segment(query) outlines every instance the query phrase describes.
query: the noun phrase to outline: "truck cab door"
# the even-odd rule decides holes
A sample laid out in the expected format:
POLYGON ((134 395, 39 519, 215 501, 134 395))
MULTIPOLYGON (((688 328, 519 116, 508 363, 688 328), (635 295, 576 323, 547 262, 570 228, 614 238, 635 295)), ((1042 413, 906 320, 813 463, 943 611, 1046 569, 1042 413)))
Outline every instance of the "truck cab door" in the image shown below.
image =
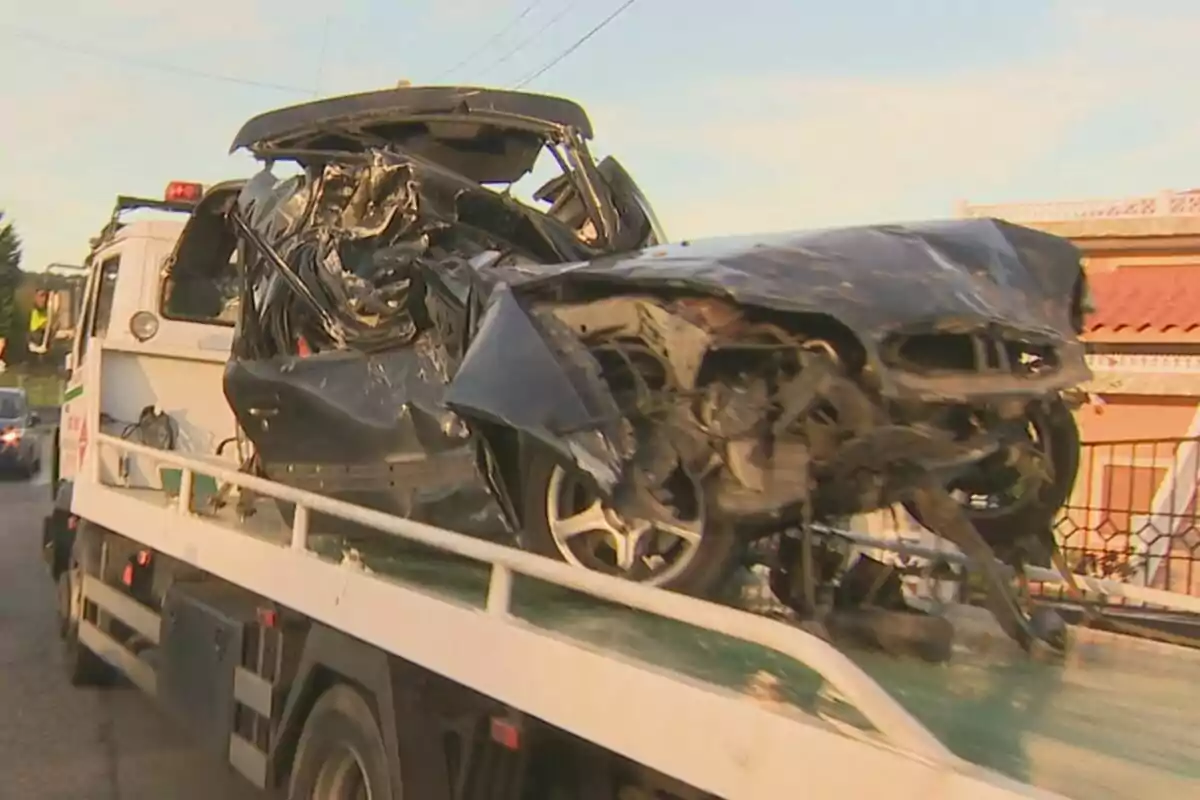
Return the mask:
POLYGON ((86 430, 87 410, 91 402, 99 402, 99 398, 88 396, 85 380, 91 358, 99 358, 98 352, 92 352, 95 339, 103 338, 108 328, 121 260, 121 252, 110 252, 92 260, 82 303, 82 317, 77 329, 69 361, 69 368, 62 404, 58 451, 56 455, 57 473, 60 479, 73 479, 78 472, 86 439, 95 432, 86 430))

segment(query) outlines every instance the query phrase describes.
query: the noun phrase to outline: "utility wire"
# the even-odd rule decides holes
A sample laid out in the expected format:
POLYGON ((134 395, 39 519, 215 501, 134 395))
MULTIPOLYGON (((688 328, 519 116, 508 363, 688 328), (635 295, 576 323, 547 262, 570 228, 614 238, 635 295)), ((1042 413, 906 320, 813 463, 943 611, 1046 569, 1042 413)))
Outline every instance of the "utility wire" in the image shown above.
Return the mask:
POLYGON ((623 4, 560 54, 541 68, 512 87, 516 89, 522 88, 551 69, 584 44, 593 36, 605 27, 624 11, 634 4, 637 0, 626 0, 623 4))
POLYGON ((0 34, 4 34, 20 43, 37 45, 53 50, 80 55, 121 65, 181 76, 298 94, 314 94, 312 89, 208 72, 152 60, 129 56, 113 51, 75 44, 44 35, 40 32, 0 23, 0 34))
POLYGON ((487 65, 479 71, 484 74, 503 64, 538 39, 555 24, 583 2, 583 0, 574 0, 564 7, 531 35, 523 40, 499 58, 487 65))
POLYGON ((519 23, 532 11, 544 1, 542 0, 531 0, 516 17, 512 19, 498 31, 491 36, 478 47, 457 63, 435 76, 431 81, 431 84, 456 71, 471 61, 519 23))

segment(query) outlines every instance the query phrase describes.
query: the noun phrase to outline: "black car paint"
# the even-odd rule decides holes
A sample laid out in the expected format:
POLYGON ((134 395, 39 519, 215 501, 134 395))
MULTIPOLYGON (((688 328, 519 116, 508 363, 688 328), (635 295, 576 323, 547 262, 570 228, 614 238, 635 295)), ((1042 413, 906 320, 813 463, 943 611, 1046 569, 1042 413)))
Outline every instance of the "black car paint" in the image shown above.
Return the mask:
MULTIPOLYGON (((868 226, 819 231, 721 238, 659 246, 574 264, 499 266, 480 273, 484 305, 521 309, 540 296, 558 300, 643 291, 689 293, 727 298, 739 305, 825 318, 852 332, 880 382, 882 394, 926 401, 966 401, 1011 394, 1030 395, 1069 388, 1091 377, 1078 336, 1074 299, 1084 278, 1077 249, 1064 239, 994 219, 868 226), (1060 369, 1041 378, 955 376, 951 389, 934 392, 921 385, 919 378, 884 364, 879 350, 887 335, 907 330, 998 331, 1014 339, 1059 345, 1060 369)), ((494 359, 472 358, 472 351, 502 348, 478 330, 446 401, 459 411, 531 428, 527 400, 512 390, 494 359)), ((555 424, 576 429, 595 425, 595 416, 567 405, 554 410, 555 424)), ((539 385, 551 385, 562 378, 545 375, 539 385)))
MULTIPOLYGON (((955 377, 966 398, 998 391, 1034 394, 1074 385, 1088 374, 1073 329, 1070 297, 1081 276, 1075 251, 1057 239, 989 220, 925 226, 887 226, 660 246, 629 255, 563 265, 479 265, 468 274, 469 294, 455 312, 462 327, 471 308, 479 315, 456 371, 422 343, 387 353, 338 352, 307 357, 231 362, 225 388, 234 409, 245 410, 271 404, 280 411, 259 434, 269 475, 285 482, 299 481, 305 464, 409 463, 423 458, 430 473, 447 475, 438 495, 450 491, 454 473, 475 501, 459 508, 478 509, 480 483, 439 467, 455 444, 466 445, 465 433, 447 438, 440 423, 451 410, 468 420, 503 426, 546 446, 590 472, 601 487, 611 488, 619 479, 622 457, 614 402, 600 378, 572 360, 566 338, 547 335, 548 320, 530 312, 537 297, 617 293, 638 290, 686 292, 731 298, 741 305, 829 317, 853 332, 888 392, 905 395, 904 376, 879 361, 878 346, 888 332, 952 320, 964 329, 1001 327, 1014 336, 1062 343, 1062 369, 1040 379, 977 376, 982 384, 972 392, 972 376, 955 377)), ((409 514, 414 509, 381 500, 379 483, 373 497, 351 490, 345 496, 409 514)), ((241 417, 248 430, 263 423, 251 415, 241 417)), ((448 524, 444 516, 425 520, 448 524)))
MULTIPOLYGON (((415 491, 429 491, 441 502, 453 494, 463 450, 482 445, 483 475, 458 487, 475 498, 487 482, 512 521, 512 503, 500 474, 519 470, 497 445, 498 430, 541 443, 609 489, 618 481, 626 453, 612 396, 579 344, 533 307, 539 303, 643 292, 725 298, 739 306, 809 316, 845 330, 854 338, 882 396, 905 400, 948 402, 1045 395, 1078 383, 1089 375, 1077 335, 1084 278, 1077 249, 1061 238, 995 220, 967 220, 732 237, 659 246, 650 230, 622 252, 587 247, 560 222, 481 186, 475 180, 524 173, 526 152, 497 148, 495 164, 462 160, 412 139, 410 126, 455 117, 565 141, 591 137, 590 121, 568 101, 488 90, 448 88, 367 93, 270 112, 246 123, 233 142, 267 161, 268 169, 246 183, 228 214, 226 254, 238 237, 274 268, 263 303, 303 301, 319 319, 334 351, 305 357, 256 349, 244 324, 225 377, 225 392, 241 424, 258 445, 268 477, 420 517, 415 491), (985 333, 1057 347, 1058 369, 1034 378, 1002 374, 919 376, 888 365, 880 352, 888 335, 923 330, 985 333), (345 311, 345 289, 320 280, 330 262, 364 280, 381 254, 396 260, 404 277, 391 327, 357 325, 345 311), (321 185, 274 178, 268 165, 278 156, 324 172, 321 185), (423 462, 433 476, 418 490, 397 477, 423 462), (417 334, 413 314, 422 315, 435 346, 417 334), (435 255, 429 245, 440 236, 454 241, 435 255), (439 462, 454 463, 438 482, 439 462)), ((652 210, 618 164, 602 181, 622 186, 617 198, 655 228, 652 210)))

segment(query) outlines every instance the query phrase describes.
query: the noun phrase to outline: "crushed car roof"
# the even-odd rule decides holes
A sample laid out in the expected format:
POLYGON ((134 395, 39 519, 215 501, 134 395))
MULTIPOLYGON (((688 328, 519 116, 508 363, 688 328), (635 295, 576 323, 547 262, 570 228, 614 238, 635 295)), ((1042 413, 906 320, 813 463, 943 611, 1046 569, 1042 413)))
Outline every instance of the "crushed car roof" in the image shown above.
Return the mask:
POLYGON ((572 127, 582 136, 589 139, 594 135, 590 121, 582 106, 564 98, 529 93, 460 86, 422 86, 397 88, 335 97, 278 109, 255 116, 245 123, 234 138, 230 151, 269 144, 278 147, 308 134, 331 128, 366 130, 376 127, 415 121, 427 116, 485 114, 572 127))

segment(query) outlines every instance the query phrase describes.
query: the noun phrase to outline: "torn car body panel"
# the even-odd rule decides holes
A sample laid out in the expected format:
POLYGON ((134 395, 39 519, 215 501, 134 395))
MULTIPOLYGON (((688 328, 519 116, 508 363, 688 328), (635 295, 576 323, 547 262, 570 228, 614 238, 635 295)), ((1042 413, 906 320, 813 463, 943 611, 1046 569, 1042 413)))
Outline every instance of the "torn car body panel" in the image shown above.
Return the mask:
POLYGON ((458 372, 450 380, 445 397, 446 405, 469 417, 518 430, 585 469, 607 491, 611 491, 621 475, 623 459, 634 449, 620 431, 621 411, 586 348, 568 333, 556 318, 524 309, 507 286, 499 285, 492 294, 458 372))
POLYGON ((476 466, 476 452, 465 423, 442 402, 447 366, 440 353, 423 341, 414 347, 372 354, 333 350, 307 357, 287 356, 258 360, 231 360, 225 375, 226 394, 248 435, 254 440, 264 475, 298 488, 330 494, 405 517, 495 539, 507 529, 499 508, 476 466))
MULTIPOLYGON (((482 280, 520 297, 528 309, 550 310, 595 350, 601 341, 634 341, 659 360, 667 384, 676 392, 695 392, 702 364, 710 353, 780 349, 834 356, 862 379, 859 389, 842 374, 802 389, 816 374, 816 360, 790 384, 785 377, 772 399, 762 383, 744 386, 761 400, 747 415, 747 429, 774 413, 794 423, 823 397, 840 396, 841 430, 824 438, 829 471, 842 473, 911 460, 934 471, 980 460, 1000 448, 969 435, 967 424, 957 437, 912 423, 929 423, 927 409, 966 403, 984 404, 1046 396, 1086 380, 1089 374, 1077 336, 1072 298, 1083 277, 1076 249, 1062 240, 994 220, 907 226, 882 226, 660 246, 626 256, 568 265, 515 264, 490 266, 482 280), (949 352, 944 364, 908 366, 887 350, 911 330, 949 352), (880 413, 867 394, 881 401, 921 405, 921 411, 880 413)), ((490 405, 472 404, 472 412, 516 420, 520 398, 504 388, 505 368, 493 357, 455 380, 470 380, 476 395, 490 397, 490 405), (491 391, 478 390, 487 380, 474 372, 491 370, 491 391)), ((843 512, 856 513, 895 498, 886 493, 843 512)), ((471 348, 499 350, 479 330, 471 348)), ((784 433, 777 416, 771 436, 784 433)), ((456 400, 453 383, 447 401, 456 400)), ((726 431, 713 437, 730 441, 726 431)))
POLYGON ((697 293, 726 298, 739 305, 824 318, 854 334, 883 395, 933 401, 1052 391, 1076 385, 1089 378, 1079 334, 1077 296, 1084 278, 1077 249, 1064 239, 997 220, 967 220, 906 225, 884 225, 749 237, 733 237, 652 247, 624 257, 601 258, 587 263, 510 267, 498 278, 528 293, 561 289, 566 295, 635 289, 697 293), (906 358, 905 346, 919 352, 945 346, 944 358, 906 358), (1043 351, 1041 363, 1020 362, 1020 350, 1043 351), (971 337, 983 338, 983 353, 972 347, 971 337))

